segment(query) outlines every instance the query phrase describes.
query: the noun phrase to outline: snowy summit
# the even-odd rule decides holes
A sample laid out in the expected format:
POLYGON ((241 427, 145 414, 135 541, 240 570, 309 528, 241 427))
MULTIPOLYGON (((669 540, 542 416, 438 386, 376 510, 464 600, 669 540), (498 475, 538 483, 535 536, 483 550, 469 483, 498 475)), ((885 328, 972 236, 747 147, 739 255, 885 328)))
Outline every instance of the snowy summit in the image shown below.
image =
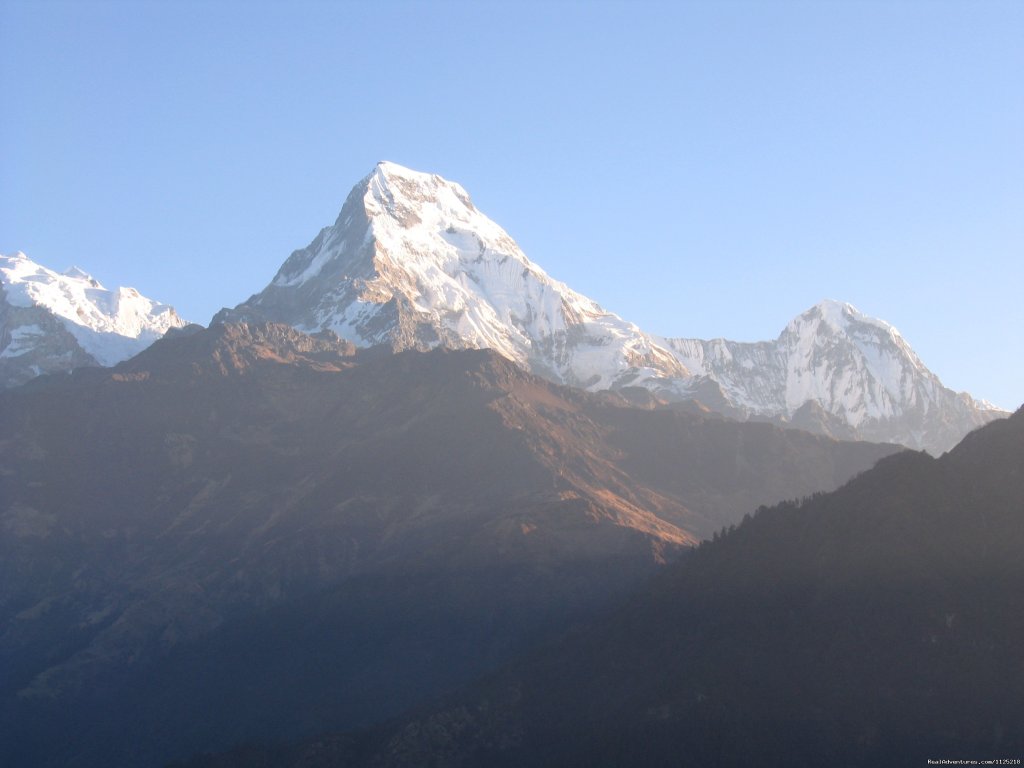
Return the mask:
POLYGON ((93 277, 77 267, 58 273, 40 265, 19 252, 11 256, 0 255, 0 387, 14 386, 42 373, 69 370, 76 367, 94 365, 109 366, 136 354, 169 330, 186 324, 171 307, 146 298, 133 288, 106 289, 93 277))
POLYGON ((1006 413, 942 386, 893 327, 840 302, 824 301, 795 318, 775 341, 754 343, 659 338, 646 333, 550 276, 528 259, 508 233, 477 209, 460 184, 383 161, 351 191, 335 223, 323 229, 308 246, 291 254, 264 290, 214 320, 272 320, 310 332, 329 330, 358 345, 386 344, 395 349, 425 349, 440 345, 456 348, 492 348, 528 369, 556 382, 595 390, 642 386, 669 400, 699 399, 704 406, 733 416, 790 424, 839 437, 895 442, 940 453, 955 444, 968 431, 1006 413))
POLYGON ((691 372, 720 386, 723 399, 740 414, 792 424, 842 438, 895 442, 940 453, 955 445, 968 431, 1006 413, 966 394, 950 391, 926 366, 892 325, 864 314, 848 303, 826 299, 792 320, 775 341, 750 343, 723 340, 661 339, 691 372))
POLYGON ((560 383, 596 389, 687 375, 676 359, 637 328, 551 277, 526 257, 512 238, 499 226, 477 210, 463 187, 435 175, 417 172, 383 161, 351 191, 334 225, 323 229, 308 247, 292 253, 266 289, 217 319, 269 319, 312 332, 328 329, 359 345, 387 344, 396 349, 425 349, 439 345, 457 348, 492 348, 523 366, 560 383))

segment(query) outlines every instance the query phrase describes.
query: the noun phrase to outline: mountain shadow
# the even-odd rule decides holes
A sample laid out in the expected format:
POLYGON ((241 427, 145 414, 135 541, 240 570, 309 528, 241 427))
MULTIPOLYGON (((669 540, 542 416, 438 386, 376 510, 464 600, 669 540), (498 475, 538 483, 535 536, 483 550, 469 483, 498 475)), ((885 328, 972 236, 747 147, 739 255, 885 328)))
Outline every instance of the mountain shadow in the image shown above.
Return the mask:
POLYGON ((761 424, 738 424, 681 412, 633 407, 616 394, 594 395, 550 384, 489 351, 358 351, 329 333, 309 337, 285 326, 266 324, 183 328, 118 367, 42 377, 0 395, 0 718, 0 763, 39 766, 148 766, 241 742, 294 740, 320 731, 368 726, 476 678, 551 635, 578 624, 754 505, 834 487, 895 448, 845 443, 761 424))
POLYGON ((658 574, 628 603, 437 705, 374 730, 320 739, 287 749, 244 751, 194 760, 193 768, 227 768, 241 764, 305 768, 329 766, 663 766, 920 765, 939 759, 1019 759, 1024 752, 1024 506, 1024 408, 1009 419, 982 427, 940 460, 912 451, 890 457, 835 492, 761 509, 734 530, 701 545, 694 554, 658 574))

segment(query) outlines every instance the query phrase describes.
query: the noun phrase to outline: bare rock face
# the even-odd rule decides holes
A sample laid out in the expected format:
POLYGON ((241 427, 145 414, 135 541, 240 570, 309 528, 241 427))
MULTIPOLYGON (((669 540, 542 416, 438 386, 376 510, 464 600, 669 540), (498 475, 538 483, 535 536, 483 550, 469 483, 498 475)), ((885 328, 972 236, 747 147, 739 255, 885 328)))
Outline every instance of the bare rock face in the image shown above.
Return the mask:
POLYGON ((12 256, 0 255, 0 389, 17 386, 41 374, 63 372, 86 366, 110 366, 139 352, 168 331, 186 324, 171 307, 147 299, 131 288, 106 289, 87 273, 75 268, 59 274, 37 264, 20 252, 12 256))
POLYGON ((0 357, 0 387, 7 388, 20 385, 40 374, 65 372, 74 368, 97 365, 95 358, 84 350, 62 321, 45 309, 37 306, 24 307, 11 305, 6 299, 6 293, 0 286, 0 343, 3 347, 0 357))
POLYGON ((334 225, 324 228, 308 247, 293 252, 264 291, 217 317, 222 320, 270 319, 307 331, 328 329, 360 346, 386 344, 394 349, 489 348, 552 381, 594 391, 641 386, 670 401, 694 400, 715 411, 736 418, 761 420, 813 429, 819 433, 903 444, 938 454, 950 448, 967 432, 1007 413, 943 387, 892 327, 839 302, 825 301, 794 319, 775 342, 745 343, 662 338, 649 335, 554 279, 529 260, 506 232, 476 209, 463 187, 438 177, 383 162, 351 191, 334 225))

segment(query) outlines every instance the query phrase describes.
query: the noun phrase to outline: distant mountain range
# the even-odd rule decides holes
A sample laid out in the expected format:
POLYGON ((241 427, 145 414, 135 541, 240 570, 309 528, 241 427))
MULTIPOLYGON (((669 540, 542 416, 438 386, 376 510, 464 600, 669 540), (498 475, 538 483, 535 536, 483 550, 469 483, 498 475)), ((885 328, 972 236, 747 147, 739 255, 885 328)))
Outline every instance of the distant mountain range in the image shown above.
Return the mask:
POLYGON ((641 386, 668 400, 697 400, 710 409, 738 417, 770 420, 844 438, 894 442, 939 453, 951 447, 968 431, 1007 413, 944 387, 890 325, 863 315, 850 305, 826 300, 794 319, 775 342, 747 343, 660 338, 647 334, 551 277, 529 260, 506 232, 479 211, 461 185, 390 163, 380 163, 349 195, 335 223, 322 230, 308 246, 291 254, 266 289, 216 319, 279 321, 307 331, 331 330, 359 345, 389 344, 393 349, 492 348, 534 373, 556 382, 592 390, 641 386))
MULTIPOLYGON (((748 343, 655 337, 552 278, 529 260, 506 232, 476 209, 466 191, 456 183, 384 162, 353 188, 333 226, 325 227, 308 246, 291 254, 265 289, 234 308, 221 311, 213 321, 277 321, 311 333, 328 330, 359 346, 387 345, 392 349, 489 348, 547 380, 593 391, 641 386, 665 401, 687 401, 739 419, 766 420, 841 438, 893 442, 939 454, 953 446, 967 431, 1008 414, 988 404, 944 387, 889 324, 863 315, 850 305, 826 300, 795 318, 774 342, 748 343)), ((35 264, 21 254, 0 259, 0 386, 14 386, 37 374, 93 364, 110 365, 135 353, 167 330, 184 324, 171 308, 146 300, 131 289, 107 291, 80 270, 60 275, 35 264)))

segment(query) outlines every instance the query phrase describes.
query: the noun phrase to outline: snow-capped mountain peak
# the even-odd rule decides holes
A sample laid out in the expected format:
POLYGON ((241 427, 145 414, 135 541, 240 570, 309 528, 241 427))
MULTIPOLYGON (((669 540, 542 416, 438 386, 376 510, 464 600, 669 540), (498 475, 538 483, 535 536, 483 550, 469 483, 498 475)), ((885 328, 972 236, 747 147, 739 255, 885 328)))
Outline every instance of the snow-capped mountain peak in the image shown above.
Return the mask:
MULTIPOLYGON (((73 266, 59 274, 65 277, 87 281, 92 287, 102 289, 103 287, 93 276, 77 266, 73 266)), ((18 255, 26 259, 23 253, 19 252, 18 255)))
POLYGON ((0 386, 13 386, 39 374, 86 365, 112 365, 139 352, 171 328, 186 325, 172 307, 148 299, 133 288, 120 287, 110 290, 82 269, 75 267, 59 273, 34 262, 21 251, 11 256, 0 255, 0 386))
POLYGON ((792 320, 784 332, 800 333, 800 326, 815 325, 823 329, 828 329, 835 333, 850 333, 851 329, 871 327, 877 329, 883 335, 887 335, 893 340, 902 344, 913 354, 897 329, 885 321, 865 314, 850 303, 831 299, 826 299, 819 302, 792 320))
POLYGON ((288 323, 308 332, 328 329, 359 345, 388 344, 396 349, 438 346, 491 348, 530 369, 562 383, 598 388, 687 375, 678 362, 637 328, 556 280, 528 259, 508 233, 478 210, 462 186, 436 175, 417 172, 389 162, 382 162, 352 190, 333 226, 323 229, 309 246, 292 254, 266 289, 233 310, 224 311, 216 319, 263 319, 288 323))
POLYGON ((830 430, 838 429, 839 436, 894 442, 939 453, 953 446, 968 430, 1006 414, 966 395, 951 392, 924 364, 896 328, 884 321, 864 314, 848 303, 825 299, 791 320, 774 342, 741 343, 723 340, 663 339, 686 367, 718 383, 728 403, 748 416, 793 422, 811 406, 831 422, 830 430))
POLYGON ((491 348, 523 366, 554 381, 594 390, 642 385, 669 399, 700 398, 705 405, 742 418, 758 418, 818 428, 833 435, 898 442, 939 452, 950 447, 971 428, 1003 414, 943 387, 894 328, 840 301, 824 300, 792 320, 774 342, 744 343, 653 337, 553 278, 528 259, 508 233, 478 210, 460 184, 383 161, 351 191, 334 225, 324 228, 308 246, 291 254, 268 287, 232 310, 223 310, 214 320, 271 320, 309 331, 330 330, 358 345, 386 344, 397 349, 439 346, 491 348))
POLYGON ((424 203, 436 207, 449 216, 469 220, 465 211, 475 212, 475 207, 465 189, 459 184, 435 175, 412 170, 389 161, 381 161, 366 179, 368 197, 395 213, 396 205, 417 206, 424 203))
POLYGON ((809 400, 817 401, 829 412, 843 415, 853 427, 859 427, 864 421, 892 418, 906 405, 911 405, 921 396, 930 401, 941 384, 927 369, 896 329, 884 321, 864 315, 850 304, 827 299, 806 311, 789 323, 778 339, 787 359, 786 408, 791 413, 809 400))

